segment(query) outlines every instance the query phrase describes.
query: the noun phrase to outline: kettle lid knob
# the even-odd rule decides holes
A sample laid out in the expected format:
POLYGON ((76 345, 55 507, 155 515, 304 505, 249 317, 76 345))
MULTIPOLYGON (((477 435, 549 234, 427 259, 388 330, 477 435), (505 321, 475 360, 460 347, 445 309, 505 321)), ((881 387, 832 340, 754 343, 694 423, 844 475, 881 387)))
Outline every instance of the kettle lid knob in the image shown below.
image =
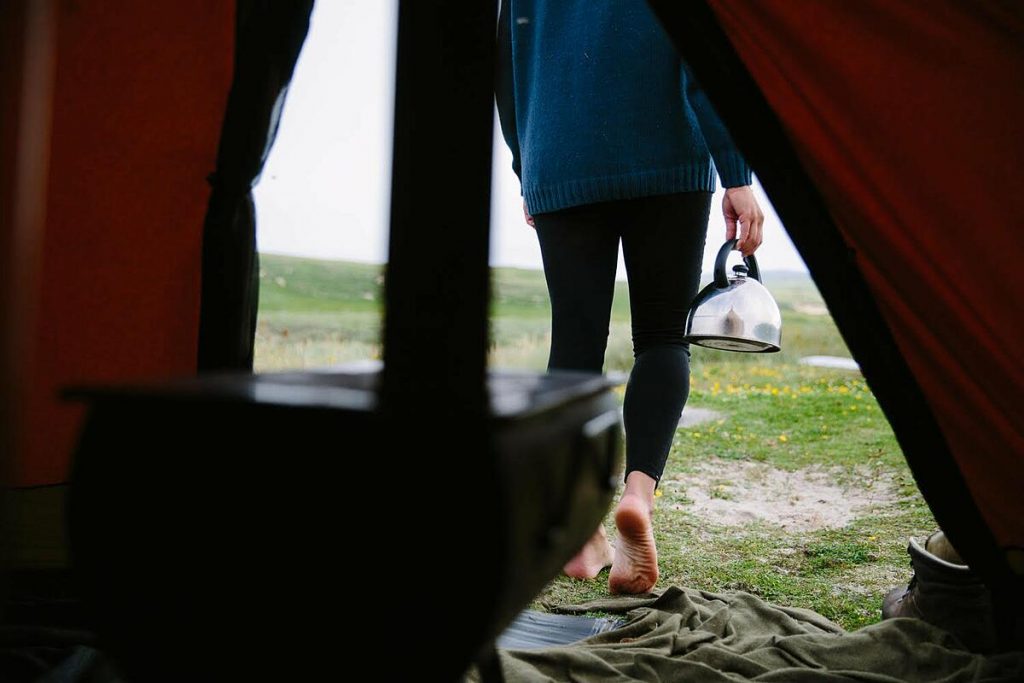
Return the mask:
POLYGON ((743 264, 739 264, 732 267, 732 269, 736 276, 741 277, 746 277, 749 272, 749 268, 743 264))

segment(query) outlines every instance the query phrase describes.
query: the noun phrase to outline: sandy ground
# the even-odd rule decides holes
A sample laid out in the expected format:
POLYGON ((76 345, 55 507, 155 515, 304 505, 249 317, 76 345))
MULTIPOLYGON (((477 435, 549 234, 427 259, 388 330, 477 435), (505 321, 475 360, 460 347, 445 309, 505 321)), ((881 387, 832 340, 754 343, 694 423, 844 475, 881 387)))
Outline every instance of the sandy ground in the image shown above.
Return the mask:
POLYGON ((701 463, 694 472, 674 475, 661 482, 667 493, 682 494, 688 501, 672 503, 672 508, 691 512, 716 525, 737 526, 758 522, 775 524, 789 531, 801 532, 841 527, 870 511, 873 506, 894 503, 899 498, 893 485, 884 479, 874 478, 867 472, 856 478, 857 486, 843 486, 838 479, 839 470, 813 467, 791 472, 778 469, 762 463, 713 458, 701 463))
POLYGON ((679 424, 680 427, 687 428, 698 425, 702 423, 713 421, 724 417, 724 414, 718 412, 710 409, 692 407, 688 405, 684 407, 679 424))

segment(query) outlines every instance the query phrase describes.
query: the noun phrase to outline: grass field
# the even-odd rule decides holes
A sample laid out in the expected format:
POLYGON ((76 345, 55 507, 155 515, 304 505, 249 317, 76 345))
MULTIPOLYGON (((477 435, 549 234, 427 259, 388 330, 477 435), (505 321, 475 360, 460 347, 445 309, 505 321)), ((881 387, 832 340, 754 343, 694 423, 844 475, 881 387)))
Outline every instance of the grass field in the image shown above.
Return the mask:
MULTIPOLYGON (((849 355, 812 282, 803 275, 766 273, 765 279, 784 312, 783 352, 770 355, 745 355, 693 349, 690 406, 715 410, 720 417, 677 433, 658 501, 655 522, 662 574, 659 586, 680 585, 714 591, 741 589, 780 604, 811 608, 849 629, 877 621, 883 592, 908 579, 907 536, 928 534, 935 525, 915 486, 892 433, 862 377, 856 372, 809 367, 798 362, 805 355, 849 355), (801 518, 773 521, 772 512, 807 512, 801 518)), ((257 370, 321 366, 378 357, 383 277, 379 266, 263 255, 261 270, 261 298, 256 353, 257 370)), ((550 312, 541 272, 498 268, 493 279, 491 365, 542 370, 546 364, 550 312)), ((605 371, 628 371, 632 361, 626 284, 618 283, 605 371)), ((537 605, 583 601, 606 595, 605 574, 594 582, 557 578, 538 599, 537 605)))

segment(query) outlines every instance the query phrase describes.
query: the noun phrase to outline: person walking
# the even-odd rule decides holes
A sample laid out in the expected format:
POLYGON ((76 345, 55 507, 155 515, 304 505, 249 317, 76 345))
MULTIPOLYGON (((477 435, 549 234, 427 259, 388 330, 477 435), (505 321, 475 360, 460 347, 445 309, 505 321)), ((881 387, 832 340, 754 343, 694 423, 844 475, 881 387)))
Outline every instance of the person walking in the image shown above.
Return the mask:
POLYGON ((525 220, 537 231, 552 308, 552 334, 548 368, 603 372, 620 240, 628 277, 634 359, 625 394, 623 412, 626 441, 625 488, 614 513, 618 536, 613 550, 602 525, 563 570, 575 578, 594 578, 610 564, 609 589, 614 593, 650 592, 658 580, 657 551, 651 522, 655 494, 689 390, 689 347, 683 340, 687 310, 697 291, 716 171, 726 189, 723 204, 727 240, 739 236, 738 249, 748 256, 761 244, 763 215, 752 192, 750 169, 644 0, 503 0, 499 15, 496 96, 501 128, 521 184, 525 220))

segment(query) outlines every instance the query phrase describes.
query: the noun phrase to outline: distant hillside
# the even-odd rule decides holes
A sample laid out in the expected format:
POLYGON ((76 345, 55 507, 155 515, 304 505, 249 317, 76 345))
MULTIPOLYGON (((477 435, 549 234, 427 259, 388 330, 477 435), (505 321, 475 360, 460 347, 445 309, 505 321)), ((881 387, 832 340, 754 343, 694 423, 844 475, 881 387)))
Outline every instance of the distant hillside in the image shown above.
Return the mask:
POLYGON ((383 281, 383 267, 379 265, 341 261, 323 260, 268 254, 260 254, 260 311, 309 312, 358 309, 370 311, 378 309, 383 281))
MULTIPOLYGON (((322 260, 262 253, 260 273, 260 307, 262 314, 278 311, 292 313, 371 312, 380 311, 383 300, 384 269, 382 265, 344 261, 322 260)), ((493 302, 495 315, 549 316, 549 305, 543 271, 518 268, 496 268, 492 270, 493 302)), ((766 284, 783 306, 821 302, 820 297, 807 273, 780 270, 763 273, 766 284)), ((616 294, 613 312, 614 319, 625 319, 629 313, 627 284, 621 281, 616 283, 616 294)), ((704 273, 701 283, 710 283, 712 273, 704 273)))

